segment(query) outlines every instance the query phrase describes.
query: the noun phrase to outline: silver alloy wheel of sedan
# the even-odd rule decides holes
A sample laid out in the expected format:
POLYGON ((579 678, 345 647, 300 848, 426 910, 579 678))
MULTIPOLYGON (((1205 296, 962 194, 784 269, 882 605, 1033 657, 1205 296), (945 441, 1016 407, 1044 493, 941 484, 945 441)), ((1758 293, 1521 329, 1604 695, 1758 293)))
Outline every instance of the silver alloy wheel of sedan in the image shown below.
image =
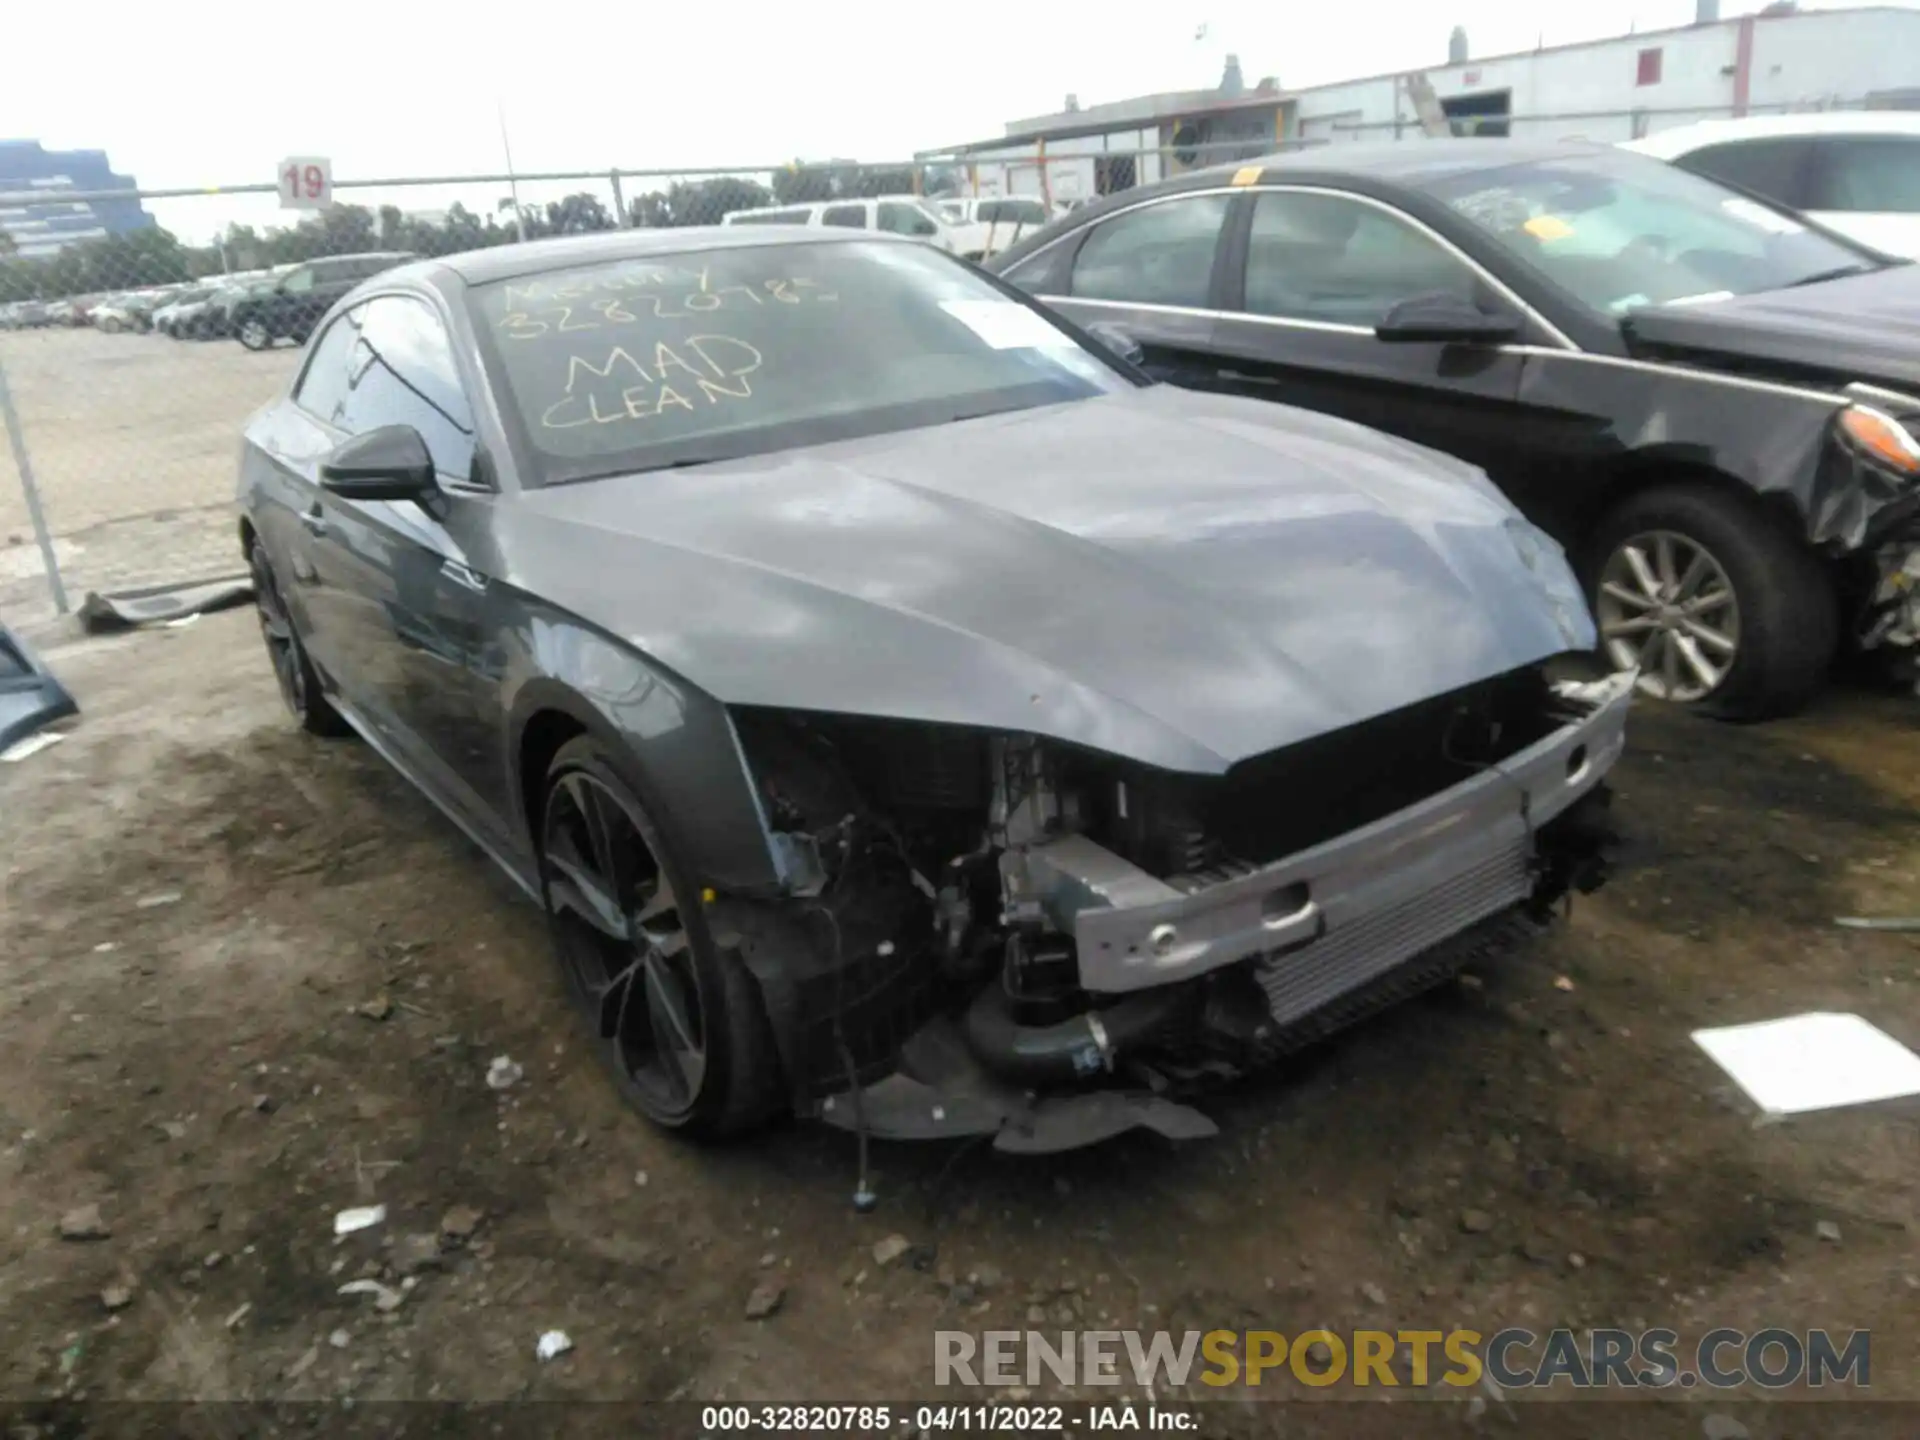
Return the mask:
POLYGON ((240 326, 239 338, 245 347, 254 350, 263 350, 271 344, 272 338, 264 323, 256 319, 249 319, 240 326))
POLYGON ((1604 651, 1615 669, 1639 668, 1639 689, 1648 696, 1681 703, 1700 702, 1720 687, 1739 657, 1740 615, 1733 585, 1720 561, 1697 540, 1675 531, 1657 530, 1631 535, 1612 552, 1602 570, 1595 609, 1604 651))

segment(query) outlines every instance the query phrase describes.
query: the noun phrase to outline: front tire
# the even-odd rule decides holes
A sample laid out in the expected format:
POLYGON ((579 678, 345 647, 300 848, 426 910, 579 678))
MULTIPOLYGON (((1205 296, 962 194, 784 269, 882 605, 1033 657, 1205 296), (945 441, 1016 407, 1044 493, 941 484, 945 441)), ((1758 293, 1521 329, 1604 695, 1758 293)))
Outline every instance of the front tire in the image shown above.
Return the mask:
POLYGON ((1754 505, 1702 484, 1675 484, 1634 494, 1603 519, 1592 541, 1588 580, 1604 657, 1617 670, 1640 664, 1640 692, 1728 720, 1755 721, 1793 713, 1823 687, 1839 641, 1838 601, 1831 577, 1813 551, 1772 524, 1754 505))
POLYGON ((707 922, 699 883, 682 868, 666 835, 625 775, 623 758, 592 737, 582 736, 559 749, 546 776, 539 837, 541 892, 557 957, 570 993, 601 1058, 626 1101, 661 1128, 702 1137, 728 1136, 758 1127, 780 1111, 784 1095, 776 1051, 759 988, 732 944, 719 943, 707 922))
POLYGON ((250 317, 241 321, 237 329, 237 338, 244 347, 253 351, 263 351, 271 346, 274 338, 271 331, 261 319, 250 317))
POLYGON ((262 634, 284 702, 303 730, 319 736, 345 735, 350 728, 324 695, 320 681, 295 628, 263 545, 255 538, 248 552, 262 634))

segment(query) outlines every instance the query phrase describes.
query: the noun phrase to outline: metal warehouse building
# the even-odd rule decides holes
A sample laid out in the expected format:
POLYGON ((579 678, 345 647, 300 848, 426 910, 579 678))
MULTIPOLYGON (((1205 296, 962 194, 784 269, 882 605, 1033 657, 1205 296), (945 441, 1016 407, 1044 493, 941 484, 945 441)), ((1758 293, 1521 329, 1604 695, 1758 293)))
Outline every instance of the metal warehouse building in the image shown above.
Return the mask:
POLYGON ((1287 92, 1272 78, 1247 87, 1235 58, 1215 90, 1152 95, 1080 108, 1072 96, 1062 113, 1009 122, 1004 137, 925 154, 922 160, 953 162, 949 176, 962 190, 983 194, 1035 194, 1068 201, 1151 182, 1189 168, 1266 153, 1285 146, 1414 137, 1443 120, 1459 133, 1620 141, 1705 118, 1816 109, 1920 105, 1920 11, 1882 7, 1802 12, 1783 2, 1754 15, 1722 20, 1717 0, 1700 0, 1698 18, 1689 26, 1480 59, 1472 58, 1464 32, 1454 30, 1448 63, 1421 72, 1386 74, 1287 92))

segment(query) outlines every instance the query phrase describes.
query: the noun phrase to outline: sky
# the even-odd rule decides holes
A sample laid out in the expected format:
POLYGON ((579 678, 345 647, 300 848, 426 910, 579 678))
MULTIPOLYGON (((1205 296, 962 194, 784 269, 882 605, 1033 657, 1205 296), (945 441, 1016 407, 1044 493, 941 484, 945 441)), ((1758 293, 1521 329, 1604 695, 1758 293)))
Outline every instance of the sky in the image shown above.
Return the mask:
MULTIPOLYGON (((1227 52, 1238 53, 1248 84, 1272 74, 1288 89, 1445 62, 1449 30, 1463 24, 1477 57, 1690 23, 1695 0, 1353 0, 1317 11, 1272 0, 1191 0, 1186 6, 1127 7, 1114 0, 1054 0, 1017 9, 827 0, 751 5, 639 5, 630 0, 567 0, 562 6, 449 5, 421 0, 332 0, 321 6, 262 7, 257 0, 174 0, 118 10, 42 3, 9 6, 6 42, 14 60, 0 89, 0 137, 37 139, 49 147, 105 149, 115 169, 154 189, 271 182, 283 156, 326 155, 337 180, 503 173, 502 114, 516 172, 771 165, 795 158, 882 161, 1002 133, 1005 121, 1057 111, 1070 91, 1085 105, 1155 91, 1207 88, 1218 81, 1227 52)), ((287 219, 271 195, 150 202, 159 223, 198 243, 231 221, 267 226, 287 219)), ((458 199, 477 211, 494 208, 504 185, 341 193, 338 199, 435 211, 458 199)), ((542 201, 585 186, 527 184, 521 198, 542 201)), ((1722 0, 1723 17, 1759 10, 1761 0, 1722 0)))

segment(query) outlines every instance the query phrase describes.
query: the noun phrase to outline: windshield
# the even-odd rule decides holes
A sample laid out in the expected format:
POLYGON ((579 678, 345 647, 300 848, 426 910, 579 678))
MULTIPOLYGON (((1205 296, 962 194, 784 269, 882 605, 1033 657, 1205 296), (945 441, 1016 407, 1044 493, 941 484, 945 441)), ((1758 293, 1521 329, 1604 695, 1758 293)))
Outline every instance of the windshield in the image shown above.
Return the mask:
POLYGON ((1087 350, 1036 309, 1010 298, 974 271, 927 247, 851 239, 843 241, 745 246, 626 260, 476 286, 471 299, 493 383, 519 421, 539 484, 749 455, 1080 399, 1130 388, 1136 383, 1087 350))
POLYGON ((1871 254, 1817 233, 1779 210, 1659 161, 1636 157, 1575 155, 1445 177, 1425 187, 1515 255, 1595 311, 1618 317, 1645 306, 1684 301, 1699 302, 1776 289, 1880 266, 1871 254))

